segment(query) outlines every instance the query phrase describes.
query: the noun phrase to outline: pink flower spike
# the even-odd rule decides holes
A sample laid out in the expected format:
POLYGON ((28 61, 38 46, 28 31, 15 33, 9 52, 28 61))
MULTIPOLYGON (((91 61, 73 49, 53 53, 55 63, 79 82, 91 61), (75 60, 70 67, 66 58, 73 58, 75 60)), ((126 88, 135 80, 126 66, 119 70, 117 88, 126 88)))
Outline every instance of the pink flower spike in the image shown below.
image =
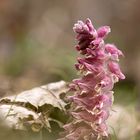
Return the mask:
POLYGON ((99 38, 103 38, 111 32, 111 30, 109 26, 102 26, 104 27, 100 27, 97 31, 98 36, 99 38))
POLYGON ((106 122, 110 114, 112 105, 114 100, 113 91, 114 84, 120 80, 118 79, 124 79, 125 77, 121 71, 118 62, 118 57, 124 54, 113 44, 105 44, 104 38, 106 37, 111 30, 109 26, 100 27, 97 31, 94 27, 90 19, 87 19, 85 22, 79 21, 75 24, 73 28, 76 34, 76 38, 77 42, 76 49, 82 56, 77 59, 77 63, 75 66, 81 77, 73 80, 69 85, 70 91, 74 93, 68 97, 68 98, 72 105, 72 107, 69 112, 71 114, 72 120, 68 125, 64 125, 65 133, 64 139, 63 138, 60 140, 65 140, 65 139, 70 140, 97 140, 104 137, 108 136, 108 127, 106 122))

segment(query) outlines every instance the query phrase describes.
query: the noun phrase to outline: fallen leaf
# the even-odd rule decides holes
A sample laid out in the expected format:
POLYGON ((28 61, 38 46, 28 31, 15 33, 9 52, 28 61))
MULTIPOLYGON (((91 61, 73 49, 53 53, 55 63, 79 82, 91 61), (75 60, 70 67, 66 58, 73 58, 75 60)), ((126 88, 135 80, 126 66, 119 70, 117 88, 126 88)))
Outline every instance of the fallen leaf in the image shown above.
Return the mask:
MULTIPOLYGON (((2 98, 0 100, 0 117, 2 121, 3 121, 5 125, 11 128, 18 129, 27 130, 25 129, 30 128, 34 131, 39 131, 42 127, 46 127, 49 131, 51 128, 49 122, 50 120, 54 120, 53 118, 50 118, 51 111, 55 108, 57 108, 62 111, 65 111, 65 107, 66 103, 60 98, 61 94, 66 93, 68 90, 66 82, 62 81, 58 81, 60 82, 52 83, 48 84, 43 86, 37 87, 27 91, 25 91, 19 94, 2 98)), ((59 120, 55 120, 55 122, 59 122, 57 123, 60 124, 59 120)))

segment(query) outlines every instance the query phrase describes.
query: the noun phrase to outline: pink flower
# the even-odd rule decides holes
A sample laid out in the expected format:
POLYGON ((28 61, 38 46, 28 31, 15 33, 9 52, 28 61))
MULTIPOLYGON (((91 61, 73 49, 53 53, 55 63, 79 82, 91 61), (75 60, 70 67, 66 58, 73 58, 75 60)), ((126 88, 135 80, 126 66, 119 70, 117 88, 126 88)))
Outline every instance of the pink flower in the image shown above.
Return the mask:
POLYGON ((121 79, 125 79, 125 77, 123 73, 121 71, 118 63, 111 61, 108 63, 108 65, 110 72, 111 72, 117 76, 117 77, 121 79))
POLYGON ((122 50, 121 52, 118 48, 117 50, 117 47, 113 44, 106 44, 105 47, 105 51, 109 54, 111 55, 111 59, 114 60, 118 61, 119 59, 118 60, 119 56, 123 56, 122 50))
POLYGON ((122 50, 121 52, 114 44, 106 44, 105 47, 105 51, 106 51, 111 54, 115 54, 119 56, 123 56, 122 50))
POLYGON ((73 81, 69 86, 71 91, 74 92, 74 95, 67 98, 71 101, 73 105, 73 109, 71 109, 70 113, 74 119, 68 124, 64 125, 65 133, 65 138, 60 140, 70 140, 93 139, 97 139, 108 135, 108 128, 106 124, 106 120, 107 120, 110 114, 110 109, 113 103, 113 93, 112 89, 113 89, 115 83, 120 79, 124 79, 125 77, 121 71, 118 63, 119 56, 122 56, 123 54, 115 45, 109 44, 104 44, 104 39, 108 34, 111 31, 109 26, 104 26, 100 28, 96 31, 90 20, 91 19, 87 19, 85 23, 83 21, 79 21, 75 24, 73 29, 77 34, 76 38, 78 41, 78 45, 76 45, 76 49, 84 56, 77 58, 77 62, 75 65, 76 69, 81 73, 81 78, 75 79, 73 81))
POLYGON ((83 120, 89 122, 94 123, 98 125, 102 123, 107 119, 109 114, 108 113, 108 112, 103 110, 96 114, 93 114, 93 113, 86 110, 78 112, 72 112, 72 114, 75 118, 79 120, 83 120))
POLYGON ((100 27, 97 31, 98 36, 99 38, 103 38, 108 35, 111 31, 110 27, 108 26, 102 26, 104 27, 100 27))
POLYGON ((74 32, 78 33, 77 34, 76 38, 78 41, 78 45, 76 46, 77 50, 82 51, 80 52, 84 54, 85 53, 84 50, 90 45, 91 41, 97 37, 97 33, 92 24, 90 20, 91 19, 87 19, 85 24, 83 21, 79 21, 75 24, 73 28, 74 32))
POLYGON ((97 95, 93 96, 94 95, 89 95, 85 97, 82 95, 76 95, 68 98, 75 103, 80 107, 80 106, 91 111, 91 110, 100 109, 105 108, 103 107, 107 108, 111 106, 112 104, 112 94, 99 94, 101 95, 97 95))
POLYGON ((96 38, 95 40, 91 41, 91 43, 90 44, 92 49, 97 49, 95 48, 100 47, 104 46, 104 40, 101 38, 96 38))

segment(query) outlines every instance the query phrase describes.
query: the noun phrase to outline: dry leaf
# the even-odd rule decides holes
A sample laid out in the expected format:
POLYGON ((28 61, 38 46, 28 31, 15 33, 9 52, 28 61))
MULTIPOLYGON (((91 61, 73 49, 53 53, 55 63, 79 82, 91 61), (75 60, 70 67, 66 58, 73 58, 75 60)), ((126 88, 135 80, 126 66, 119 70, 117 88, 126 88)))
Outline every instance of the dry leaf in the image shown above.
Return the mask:
MULTIPOLYGON (((50 127, 49 120, 53 120, 53 118, 48 118, 51 116, 49 116, 51 112, 54 108, 57 108, 64 111, 66 103, 61 99, 60 100, 60 95, 67 92, 68 89, 66 83, 63 81, 59 81, 61 82, 52 83, 39 87, 31 89, 32 90, 25 91, 17 95, 5 97, 0 99, 0 117, 5 123, 8 127, 11 127, 17 129, 26 129, 29 127, 35 131, 39 131, 44 126, 50 130, 51 129, 50 127)), ((56 122, 58 121, 59 123, 59 120, 56 120, 56 122)))

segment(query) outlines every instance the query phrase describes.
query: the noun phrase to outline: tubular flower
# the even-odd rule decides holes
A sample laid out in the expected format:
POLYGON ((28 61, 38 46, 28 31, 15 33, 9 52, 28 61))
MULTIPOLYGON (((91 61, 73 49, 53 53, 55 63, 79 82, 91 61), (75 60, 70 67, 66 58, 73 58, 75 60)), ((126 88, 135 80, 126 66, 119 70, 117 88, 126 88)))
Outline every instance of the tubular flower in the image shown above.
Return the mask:
POLYGON ((80 72, 81 76, 79 79, 75 79, 70 85, 70 90, 75 94, 68 99, 72 102, 72 108, 70 112, 72 116, 72 121, 68 124, 64 125, 65 132, 65 136, 62 140, 96 140, 108 136, 108 128, 106 124, 106 120, 108 119, 113 101, 113 93, 112 88, 113 90, 114 83, 118 82, 119 79, 125 79, 124 75, 121 71, 118 63, 119 57, 123 55, 123 54, 115 45, 111 44, 105 44, 104 40, 107 35, 111 31, 109 26, 103 26, 96 30, 89 18, 85 22, 79 21, 75 24, 73 28, 75 33, 77 34, 76 38, 79 44, 75 47, 81 55, 84 55, 77 59, 78 63, 74 65, 79 73, 80 72))

